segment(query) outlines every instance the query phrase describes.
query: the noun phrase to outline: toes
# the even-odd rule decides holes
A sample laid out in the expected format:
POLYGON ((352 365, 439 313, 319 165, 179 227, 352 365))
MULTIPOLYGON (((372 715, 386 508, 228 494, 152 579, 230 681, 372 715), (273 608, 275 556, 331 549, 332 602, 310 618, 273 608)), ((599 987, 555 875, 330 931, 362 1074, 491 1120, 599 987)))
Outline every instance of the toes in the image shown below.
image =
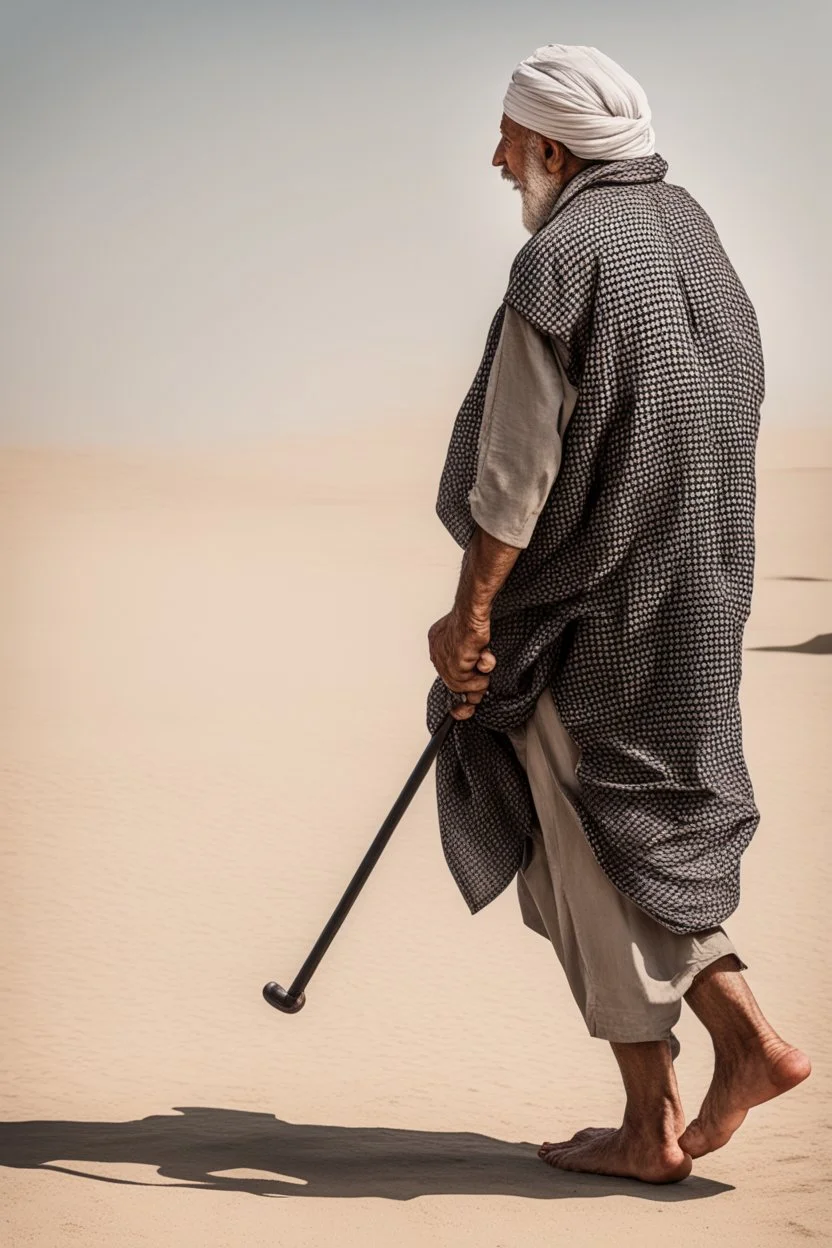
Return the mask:
POLYGON ((551 1149, 547 1151, 541 1151, 540 1156, 545 1163, 557 1168, 564 1168, 561 1164, 563 1158, 565 1158, 572 1150, 565 1147, 557 1149, 551 1149))
POLYGON ((615 1134, 617 1128, 588 1127, 577 1132, 568 1140, 557 1142, 545 1142, 538 1150, 538 1155, 544 1160, 552 1164, 558 1164, 557 1160, 566 1154, 591 1142, 598 1142, 601 1138, 615 1134))
POLYGON ((586 1145, 579 1143, 557 1149, 551 1150, 543 1155, 543 1161, 555 1168, 570 1170, 588 1169, 592 1167, 582 1166, 581 1159, 587 1154, 586 1145))
POLYGON ((588 1127, 577 1131, 573 1136, 566 1140, 557 1142, 544 1141, 540 1148, 543 1150, 549 1150, 553 1148, 560 1148, 573 1143, 582 1141, 600 1133, 606 1133, 613 1128, 588 1127))
POLYGON ((568 1148, 576 1147, 576 1141, 572 1140, 560 1141, 562 1142, 548 1143, 538 1149, 538 1156, 545 1159, 551 1154, 561 1152, 568 1148))
POLYGON ((538 1151, 538 1156, 545 1160, 552 1154, 561 1151, 570 1145, 571 1142, 568 1141, 557 1144, 552 1144, 542 1147, 538 1151))
POLYGON ((697 1158, 710 1150, 701 1124, 698 1119, 693 1119, 679 1138, 677 1142, 682 1151, 692 1158, 697 1158))

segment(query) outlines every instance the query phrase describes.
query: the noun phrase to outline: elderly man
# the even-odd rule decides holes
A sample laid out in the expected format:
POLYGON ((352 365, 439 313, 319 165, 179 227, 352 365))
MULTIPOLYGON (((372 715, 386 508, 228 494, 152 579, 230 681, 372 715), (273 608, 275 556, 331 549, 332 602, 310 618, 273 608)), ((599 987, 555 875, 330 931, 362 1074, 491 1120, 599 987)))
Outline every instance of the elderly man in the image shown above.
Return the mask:
POLYGON ((428 695, 427 726, 434 732, 449 709, 455 721, 437 757, 436 782, 441 838, 450 870, 473 914, 516 878, 522 920, 552 942, 590 1034, 611 1043, 627 1098, 621 1127, 583 1129, 567 1140, 543 1143, 539 1156, 555 1167, 669 1182, 686 1177, 694 1159, 725 1144, 751 1107, 794 1087, 811 1073, 807 1056, 781 1038, 763 1016, 743 976, 746 967, 721 924, 739 904, 739 862, 760 821, 743 753, 739 701, 743 629, 750 609, 754 556, 755 448, 765 381, 756 315, 705 211, 683 188, 664 181, 668 165, 656 151, 646 94, 630 75, 594 47, 545 45, 516 67, 506 94, 494 164, 521 194, 523 223, 532 236, 515 257, 503 302, 492 320, 482 362, 454 424, 438 494, 437 514, 465 553, 453 609, 429 629, 430 656, 439 674, 428 695), (672 1064, 680 1049, 673 1031, 684 998, 710 1033, 715 1055, 713 1079, 697 1117, 686 1125, 672 1064))

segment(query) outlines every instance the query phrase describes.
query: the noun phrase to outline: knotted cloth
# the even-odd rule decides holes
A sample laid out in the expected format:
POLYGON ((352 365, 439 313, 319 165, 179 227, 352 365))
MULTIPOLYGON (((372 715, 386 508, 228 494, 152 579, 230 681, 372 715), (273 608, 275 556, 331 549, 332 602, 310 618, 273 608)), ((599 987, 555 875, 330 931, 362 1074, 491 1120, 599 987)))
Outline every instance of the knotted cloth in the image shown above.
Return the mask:
POLYGON ((561 142, 576 156, 596 160, 614 160, 635 158, 653 154, 655 142, 647 96, 638 82, 613 60, 592 46, 550 44, 539 48, 515 68, 503 104, 503 111, 509 118, 535 132, 561 142))
MULTIPOLYGON (((492 604, 490 645, 497 660, 488 689, 472 717, 454 721, 436 757, 436 786, 441 839, 448 866, 472 914, 496 897, 516 875, 535 816, 531 789, 506 731, 525 722, 547 684, 566 728, 580 749, 576 811, 596 859, 617 888, 670 930, 688 934, 721 923, 738 905, 740 857, 760 821, 743 753, 739 692, 744 625, 750 609, 754 559, 755 449, 764 389, 763 361, 756 314, 707 214, 685 189, 665 182, 667 163, 657 155, 586 166, 565 185, 547 222, 528 240, 513 261, 504 300, 492 319, 482 361, 454 423, 438 490, 436 514, 463 549, 477 530, 467 498, 476 478, 478 441, 486 387, 506 304, 568 346, 567 376, 579 394, 564 436, 561 466, 533 533, 492 604)), ((438 676, 427 694, 427 727, 435 733, 454 699, 438 676)))

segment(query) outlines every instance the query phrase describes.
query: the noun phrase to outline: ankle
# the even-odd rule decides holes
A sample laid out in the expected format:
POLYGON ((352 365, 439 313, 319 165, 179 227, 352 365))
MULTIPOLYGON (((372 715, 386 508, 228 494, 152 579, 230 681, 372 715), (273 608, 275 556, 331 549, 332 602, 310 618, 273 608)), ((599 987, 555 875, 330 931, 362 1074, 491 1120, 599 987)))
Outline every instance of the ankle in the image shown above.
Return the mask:
POLYGON ((635 1103, 628 1101, 624 1113, 622 1128, 625 1134, 643 1141, 654 1143, 662 1143, 675 1142, 685 1125, 684 1112, 679 1098, 669 1095, 647 1101, 641 1100, 635 1103))
POLYGON ((717 1058, 727 1062, 747 1061, 750 1056, 784 1048, 785 1044, 766 1019, 741 972, 725 965, 734 960, 734 955, 730 954, 711 963, 700 972, 685 995, 685 1000, 710 1034, 717 1058))
POLYGON ((768 1061, 780 1056, 790 1046, 766 1023, 764 1026, 750 1026, 722 1032, 712 1038, 716 1065, 724 1069, 736 1069, 751 1062, 768 1061))

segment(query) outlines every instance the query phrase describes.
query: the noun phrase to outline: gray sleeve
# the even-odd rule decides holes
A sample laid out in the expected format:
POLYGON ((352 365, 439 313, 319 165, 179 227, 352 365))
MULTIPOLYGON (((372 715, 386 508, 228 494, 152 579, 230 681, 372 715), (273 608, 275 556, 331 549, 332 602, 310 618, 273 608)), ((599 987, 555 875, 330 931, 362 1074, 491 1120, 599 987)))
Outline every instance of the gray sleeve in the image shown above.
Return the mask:
POLYGON ((566 346, 559 340, 541 333, 508 304, 489 376, 480 431, 476 482, 467 496, 475 523, 504 543, 521 548, 528 546, 538 518, 560 468, 563 434, 578 397, 565 374, 566 346))

